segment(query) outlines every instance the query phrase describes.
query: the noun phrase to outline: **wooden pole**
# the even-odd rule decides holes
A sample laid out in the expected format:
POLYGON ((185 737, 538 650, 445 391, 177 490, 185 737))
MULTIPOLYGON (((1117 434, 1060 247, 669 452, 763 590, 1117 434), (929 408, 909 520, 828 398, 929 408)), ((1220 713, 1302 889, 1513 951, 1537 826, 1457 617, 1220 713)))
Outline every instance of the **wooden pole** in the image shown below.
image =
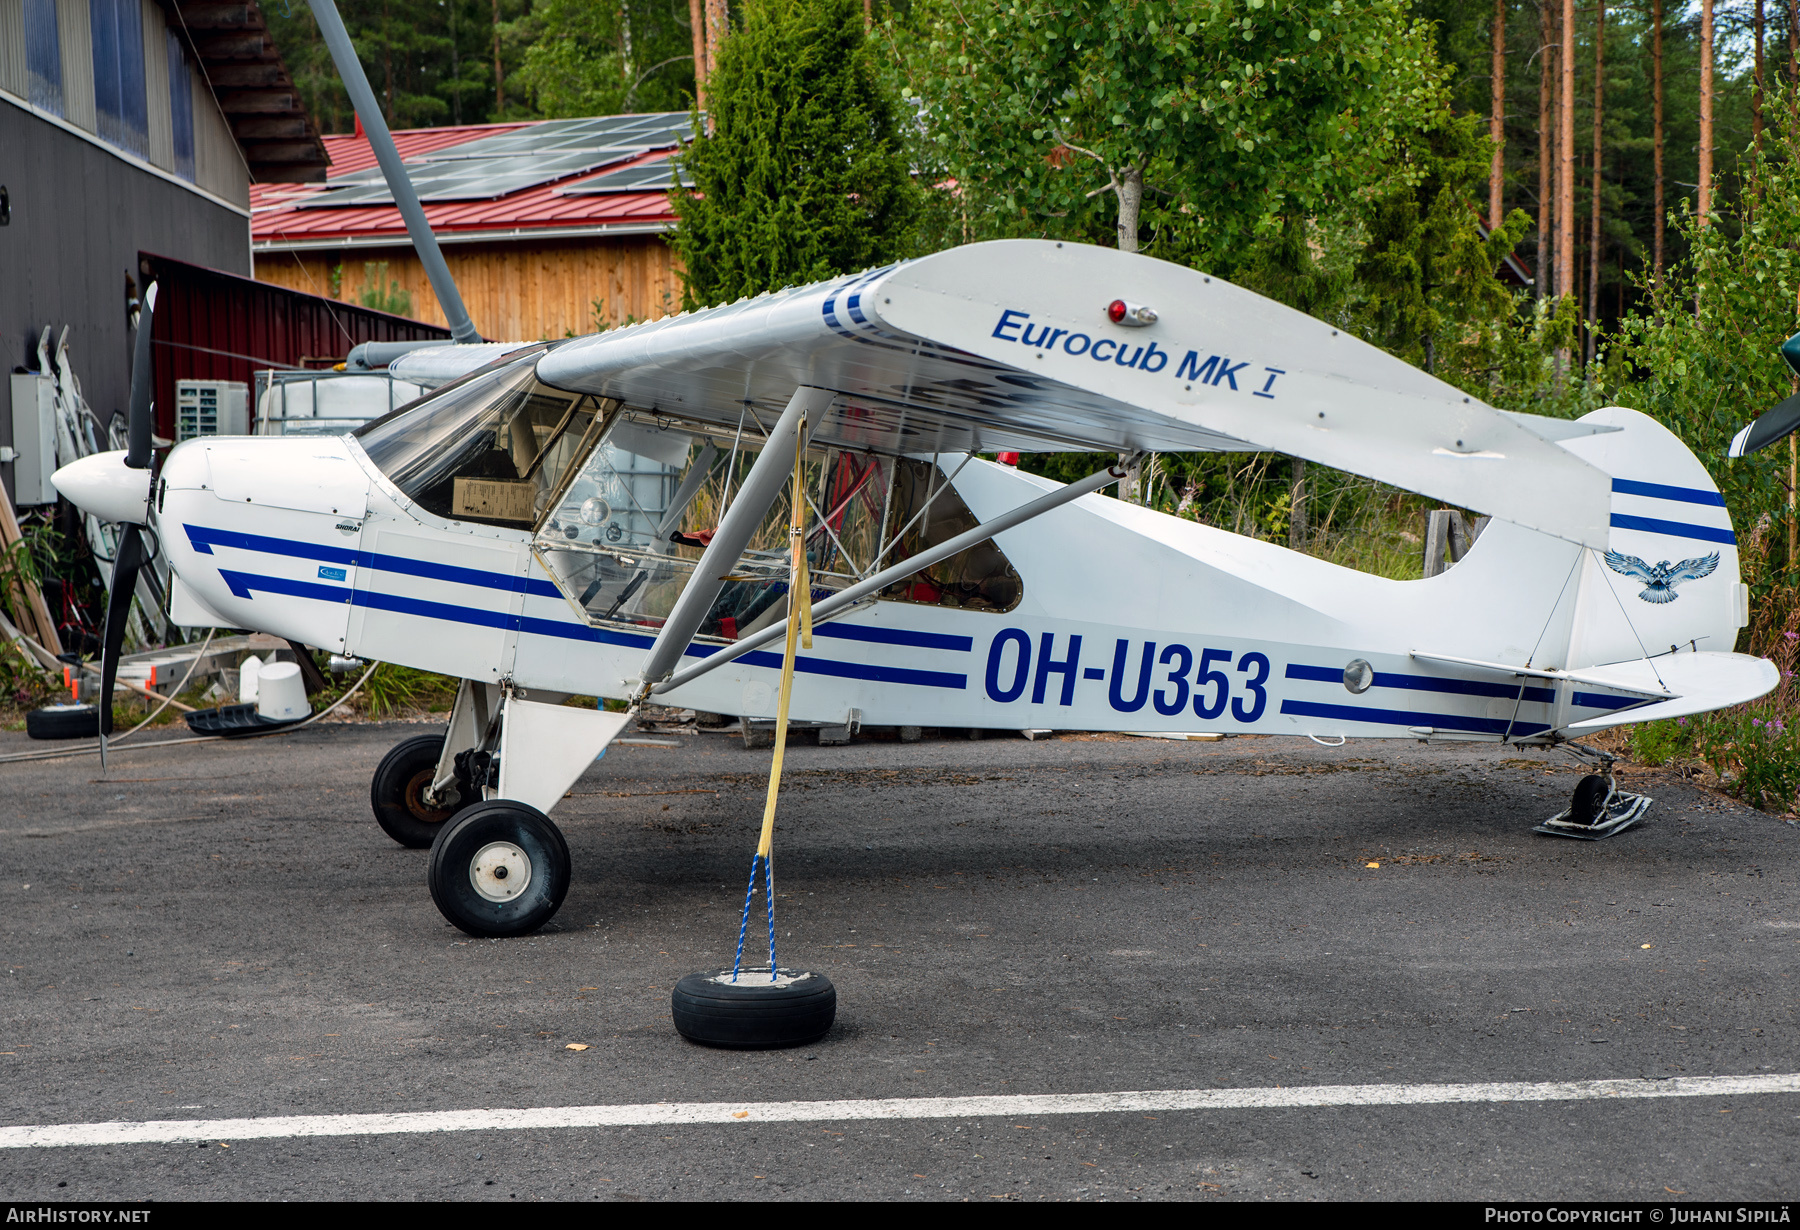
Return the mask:
MULTIPOLYGON (((37 585, 21 574, 14 578, 9 596, 20 628, 55 656, 64 652, 55 622, 37 585)), ((0 490, 0 550, 12 551, 23 538, 10 499, 0 490)))
POLYGON ((1506 21, 1505 0, 1494 0, 1490 136, 1494 146, 1490 171, 1489 198, 1489 230, 1497 230, 1503 221, 1503 194, 1505 163, 1505 79, 1506 73, 1505 40, 1506 21))

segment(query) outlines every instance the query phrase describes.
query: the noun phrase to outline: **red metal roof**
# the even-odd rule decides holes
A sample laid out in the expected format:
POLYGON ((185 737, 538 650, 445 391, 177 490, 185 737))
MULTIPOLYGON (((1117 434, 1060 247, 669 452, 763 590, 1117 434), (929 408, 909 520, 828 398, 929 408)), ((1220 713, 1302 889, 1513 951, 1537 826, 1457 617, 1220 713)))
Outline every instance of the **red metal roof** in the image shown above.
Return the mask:
MULTIPOLYGON (((672 227, 675 218, 663 191, 561 196, 558 190, 595 174, 586 171, 488 200, 425 203, 423 212, 442 241, 544 237, 586 233, 659 231, 672 227)), ((395 205, 300 208, 299 201, 325 191, 330 184, 255 184, 251 186, 252 240, 257 250, 269 250, 408 242, 404 224, 395 205)), ((470 141, 531 127, 526 122, 395 131, 392 136, 404 160, 470 141)), ((376 161, 366 136, 325 136, 333 178, 372 167, 376 161)), ((609 172, 666 158, 672 147, 647 153, 631 163, 607 167, 609 172)))

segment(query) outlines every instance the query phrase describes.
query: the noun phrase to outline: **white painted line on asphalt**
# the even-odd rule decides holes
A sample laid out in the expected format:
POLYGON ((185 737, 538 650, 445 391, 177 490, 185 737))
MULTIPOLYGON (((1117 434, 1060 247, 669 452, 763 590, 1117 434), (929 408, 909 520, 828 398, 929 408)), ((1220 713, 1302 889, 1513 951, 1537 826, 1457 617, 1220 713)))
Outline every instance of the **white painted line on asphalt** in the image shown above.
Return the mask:
POLYGON ((447 1132, 711 1124, 1007 1117, 1161 1111, 1403 1106, 1460 1103, 1551 1102, 1620 1099, 1721 1097, 1800 1092, 1800 1074, 1524 1083, 1320 1086, 780 1102, 680 1103, 416 1112, 13 1126, 0 1128, 0 1148, 23 1148, 447 1132))

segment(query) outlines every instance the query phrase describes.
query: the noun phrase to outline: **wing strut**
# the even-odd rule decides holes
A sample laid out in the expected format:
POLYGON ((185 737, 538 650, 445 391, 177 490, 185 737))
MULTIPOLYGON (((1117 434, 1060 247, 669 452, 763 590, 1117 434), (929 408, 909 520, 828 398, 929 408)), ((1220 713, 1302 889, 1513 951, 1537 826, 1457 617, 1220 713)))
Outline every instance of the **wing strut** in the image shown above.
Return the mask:
POLYGON ((649 686, 667 678, 700 627, 762 519, 781 492, 794 464, 802 420, 809 430, 818 428, 836 395, 831 391, 802 385, 796 389, 711 540, 653 644, 640 674, 639 701, 651 690, 649 686))
MULTIPOLYGON (((826 620, 892 584, 986 540, 999 533, 1095 491, 1124 477, 1126 461, 1060 488, 907 559, 828 597, 813 606, 814 622, 826 620)), ((677 688, 785 634, 786 624, 775 624, 710 655, 650 688, 656 695, 677 688)), ((701 568, 696 568, 695 582, 689 584, 689 593, 701 575, 701 568)))

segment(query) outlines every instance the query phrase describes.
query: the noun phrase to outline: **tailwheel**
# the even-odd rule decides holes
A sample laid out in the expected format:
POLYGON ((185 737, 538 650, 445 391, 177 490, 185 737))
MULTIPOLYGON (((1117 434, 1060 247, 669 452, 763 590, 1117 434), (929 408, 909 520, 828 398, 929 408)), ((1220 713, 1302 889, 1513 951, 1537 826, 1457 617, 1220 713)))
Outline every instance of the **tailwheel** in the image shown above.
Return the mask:
POLYGON ((570 882, 571 860, 565 840, 556 825, 534 807, 512 800, 496 799, 466 807, 439 830, 429 859, 428 884, 434 902, 448 921, 468 934, 489 939, 530 934, 552 917, 562 903, 570 882))
POLYGON ((425 799, 435 777, 445 741, 443 735, 427 735, 409 739, 395 746, 381 761, 373 777, 371 787, 371 805, 380 828, 401 845, 417 849, 429 848, 448 820, 455 814, 459 801, 455 795, 432 803, 425 799))

